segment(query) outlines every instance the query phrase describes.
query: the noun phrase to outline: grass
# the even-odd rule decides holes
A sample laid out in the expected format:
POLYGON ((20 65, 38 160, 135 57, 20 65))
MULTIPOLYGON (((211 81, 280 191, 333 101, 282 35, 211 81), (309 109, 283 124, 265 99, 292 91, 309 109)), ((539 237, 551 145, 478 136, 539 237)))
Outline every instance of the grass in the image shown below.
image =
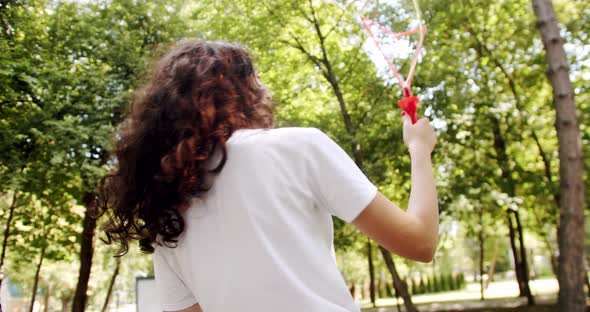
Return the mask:
MULTIPOLYGON (((531 307, 526 307, 498 308, 491 308, 477 309, 469 310, 469 312, 558 312, 557 306, 553 305, 539 305, 531 307)), ((450 310, 444 312, 457 311, 462 311, 460 310, 450 310)))
MULTIPOLYGON (((421 311, 479 311, 477 312, 498 311, 547 312, 552 311, 556 311, 552 305, 558 289, 558 285, 556 280, 552 278, 545 278, 532 281, 530 284, 533 294, 540 299, 541 305, 532 308, 520 307, 524 302, 522 298, 518 298, 518 286, 515 280, 493 282, 484 293, 486 301, 480 301, 480 291, 479 284, 475 283, 469 283, 465 289, 457 291, 412 296, 412 301, 419 306, 421 311)), ((371 312, 397 311, 395 298, 383 298, 376 301, 377 307, 389 307, 385 309, 370 309, 371 304, 367 301, 363 301, 362 304, 364 311, 371 312)), ((403 307, 403 303, 400 297, 400 303, 403 307)))
MULTIPOLYGON (((483 307, 474 307, 471 302, 456 302, 451 304, 447 303, 443 304, 422 304, 416 305, 420 312, 492 312, 507 312, 511 311, 516 312, 557 312, 559 311, 554 303, 550 304, 545 302, 539 302, 534 306, 530 307, 526 305, 526 301, 515 298, 512 298, 512 303, 508 302, 506 299, 502 300, 496 299, 488 300, 484 302, 483 307)), ((387 307, 369 308, 362 309, 363 312, 397 312, 398 310, 396 306, 385 306, 387 307)), ((405 311, 402 303, 401 308, 402 312, 405 311)))

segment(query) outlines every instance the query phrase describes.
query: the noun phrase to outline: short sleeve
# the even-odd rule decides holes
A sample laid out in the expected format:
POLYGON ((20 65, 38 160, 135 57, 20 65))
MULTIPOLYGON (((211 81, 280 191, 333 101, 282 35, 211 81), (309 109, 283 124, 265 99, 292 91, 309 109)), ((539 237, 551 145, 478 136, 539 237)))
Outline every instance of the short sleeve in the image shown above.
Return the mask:
POLYGON ((160 295, 160 302, 163 311, 176 311, 184 309, 198 303, 190 290, 186 285, 179 277, 177 273, 173 270, 162 254, 156 250, 153 257, 156 286, 160 295))
POLYGON ((353 221, 375 197, 377 192, 376 186, 370 182, 355 163, 341 147, 320 130, 315 129, 310 137, 309 148, 307 155, 309 183, 313 195, 320 206, 325 208, 331 214, 347 222, 353 221))

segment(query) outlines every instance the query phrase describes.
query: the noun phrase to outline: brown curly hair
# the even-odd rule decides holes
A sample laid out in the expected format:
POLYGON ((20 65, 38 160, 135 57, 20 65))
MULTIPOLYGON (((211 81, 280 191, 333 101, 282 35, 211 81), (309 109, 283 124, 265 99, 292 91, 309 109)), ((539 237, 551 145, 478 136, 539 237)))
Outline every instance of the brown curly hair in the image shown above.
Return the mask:
POLYGON ((180 212, 188 207, 189 199, 204 194, 210 186, 206 177, 221 172, 227 157, 225 143, 235 130, 243 128, 269 128, 273 125, 270 97, 257 78, 251 58, 242 46, 219 41, 185 41, 165 55, 156 63, 146 84, 137 91, 129 112, 123 124, 115 150, 117 168, 115 172, 103 177, 99 185, 99 213, 109 216, 104 229, 107 243, 121 243, 120 256, 128 252, 130 240, 139 240, 141 249, 146 252, 154 252, 154 243, 173 247, 184 228, 184 221, 180 212), (214 164, 206 164, 214 153, 220 153, 219 161, 214 164))

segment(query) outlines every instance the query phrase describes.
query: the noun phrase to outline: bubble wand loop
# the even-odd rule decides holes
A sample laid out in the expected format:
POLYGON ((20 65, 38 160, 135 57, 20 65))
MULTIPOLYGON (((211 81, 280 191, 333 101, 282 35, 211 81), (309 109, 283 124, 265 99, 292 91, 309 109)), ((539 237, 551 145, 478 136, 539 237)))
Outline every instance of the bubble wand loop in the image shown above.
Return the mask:
MULTIPOLYGON (((370 19, 360 15, 360 17, 362 24, 367 33, 383 56, 395 78, 396 78, 402 90, 403 90, 404 98, 398 102, 398 106, 403 109, 404 113, 409 115, 413 123, 416 123, 418 119, 417 114, 417 106, 419 102, 418 97, 411 95, 411 84, 415 71, 419 55, 423 47, 423 44, 427 28, 425 24, 421 24, 413 29, 399 33, 395 33, 385 27, 370 19), (395 39, 399 39, 419 32, 419 39, 406 80, 404 80, 402 75, 397 70, 394 64, 385 54, 381 45, 371 30, 371 26, 374 26, 384 33, 395 39)), ((419 7, 417 1, 413 0, 414 8, 419 21, 421 22, 421 16, 419 7)))

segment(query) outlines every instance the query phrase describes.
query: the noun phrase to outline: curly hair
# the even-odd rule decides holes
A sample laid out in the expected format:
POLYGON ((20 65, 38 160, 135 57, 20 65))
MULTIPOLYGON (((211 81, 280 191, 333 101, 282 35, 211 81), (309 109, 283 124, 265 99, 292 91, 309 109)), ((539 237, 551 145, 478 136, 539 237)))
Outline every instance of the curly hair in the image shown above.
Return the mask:
POLYGON ((162 57, 155 65, 145 85, 137 91, 121 129, 115 149, 117 169, 101 179, 98 190, 99 213, 109 216, 104 229, 106 236, 104 240, 107 244, 116 243, 121 245, 120 256, 128 251, 130 241, 139 240, 140 249, 145 252, 152 253, 156 244, 174 247, 178 237, 184 231, 184 222, 181 212, 188 207, 190 198, 203 195, 211 186, 208 177, 221 171, 227 158, 225 143, 235 130, 245 128, 269 128, 273 125, 270 97, 258 80, 251 58, 241 45, 219 41, 187 41, 180 44, 162 57), (211 157, 218 152, 222 157, 211 157))

